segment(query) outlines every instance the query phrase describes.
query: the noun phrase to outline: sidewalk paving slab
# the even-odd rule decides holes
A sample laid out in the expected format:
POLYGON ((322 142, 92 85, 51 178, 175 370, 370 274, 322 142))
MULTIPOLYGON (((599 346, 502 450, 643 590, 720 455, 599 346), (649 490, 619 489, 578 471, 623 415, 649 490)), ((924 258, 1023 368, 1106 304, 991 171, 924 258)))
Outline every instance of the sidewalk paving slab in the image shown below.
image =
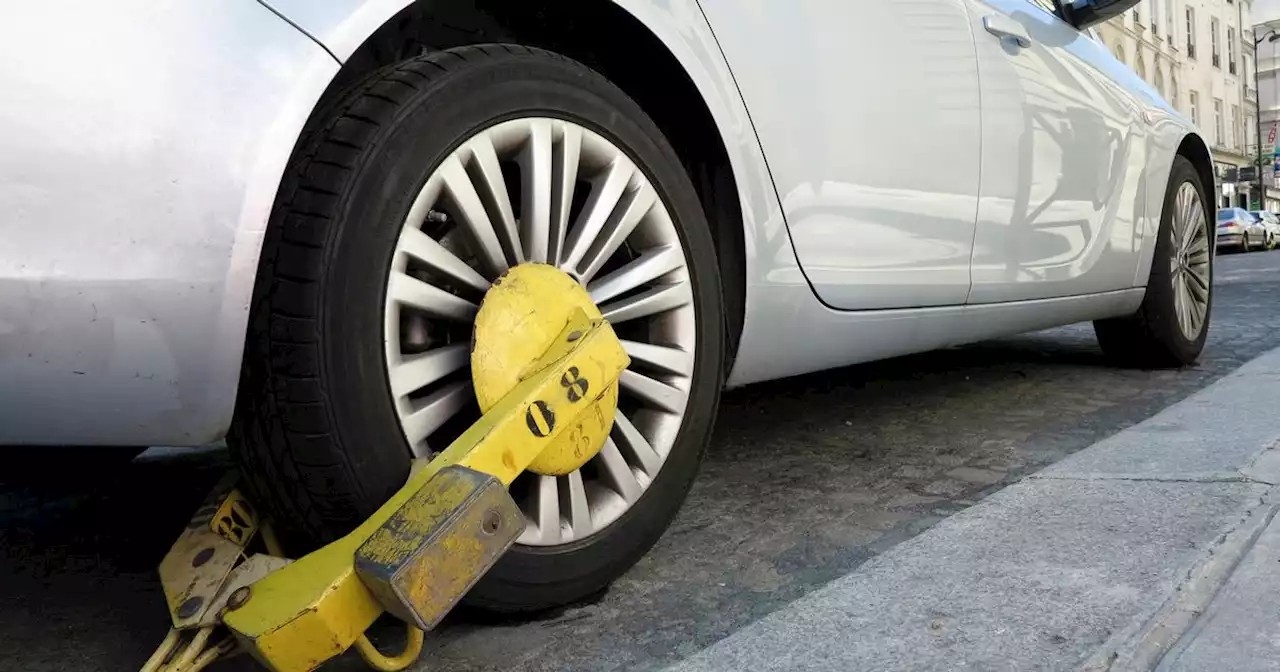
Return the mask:
POLYGON ((1275 615, 1280 599, 1280 566, 1263 552, 1276 551, 1273 530, 1259 536, 1280 502, 1272 487, 1280 481, 1280 458, 1271 413, 1280 396, 1280 352, 1268 353, 1182 402, 960 512, 921 535, 865 563, 856 570, 670 668, 683 672, 755 670, 1149 669, 1162 659, 1167 670, 1238 669, 1210 663, 1228 647, 1259 657, 1256 669, 1280 669, 1272 647, 1280 646, 1275 615), (1258 618, 1265 622, 1250 630, 1247 623, 1258 618), (1221 639, 1229 631, 1238 643, 1221 639))

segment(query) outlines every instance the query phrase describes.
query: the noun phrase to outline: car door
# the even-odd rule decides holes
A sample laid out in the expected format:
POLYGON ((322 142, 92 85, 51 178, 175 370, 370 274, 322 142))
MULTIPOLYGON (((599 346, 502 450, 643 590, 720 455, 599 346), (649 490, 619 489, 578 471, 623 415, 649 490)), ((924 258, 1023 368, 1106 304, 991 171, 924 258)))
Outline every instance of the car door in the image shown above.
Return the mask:
POLYGON ((1145 148, 1144 125, 1134 98, 1112 78, 1118 78, 1131 87, 1145 87, 1136 76, 1114 60, 1104 46, 1055 15, 1054 0, 969 0, 978 56, 982 103, 982 149, 980 199, 974 244, 970 303, 991 303, 1103 292, 1132 286, 1139 262, 1143 212, 1145 148))
POLYGON ((1260 218, 1255 216, 1247 210, 1238 209, 1238 214, 1247 224, 1251 239, 1255 241, 1264 240, 1266 235, 1266 229, 1260 218))
POLYGON ((969 288, 969 268, 977 204, 980 137, 978 70, 964 0, 795 0, 700 0, 744 98, 769 166, 802 270, 822 301, 839 309, 863 309, 964 304, 969 288))

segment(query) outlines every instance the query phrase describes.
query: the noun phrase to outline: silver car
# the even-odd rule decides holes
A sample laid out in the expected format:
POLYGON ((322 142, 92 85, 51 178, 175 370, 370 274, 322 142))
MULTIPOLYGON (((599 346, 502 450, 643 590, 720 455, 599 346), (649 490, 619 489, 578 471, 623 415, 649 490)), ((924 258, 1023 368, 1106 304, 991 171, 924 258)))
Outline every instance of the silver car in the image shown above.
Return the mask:
POLYGON ((1265 249, 1270 250, 1275 248, 1280 242, 1280 217, 1275 213, 1264 211, 1250 211, 1250 214, 1262 224, 1265 230, 1265 249))
POLYGON ((1102 347, 1120 363, 1172 367, 1196 361, 1206 339, 1212 291, 1212 160, 1207 144, 1190 122, 1083 30, 1134 5, 1136 0, 966 0, 755 2, 716 0, 483 1, 291 0, 184 2, 63 0, 6 4, 0 11, 0 227, 0 444, 199 445, 225 438, 259 499, 297 540, 324 541, 349 528, 403 482, 413 456, 431 456, 478 416, 468 364, 472 317, 491 282, 516 263, 548 263, 584 286, 631 353, 610 440, 588 466, 567 475, 525 473, 511 487, 529 522, 518 543, 469 597, 480 607, 509 611, 546 607, 587 595, 624 571, 661 535, 691 485, 724 388, 1080 321, 1093 321, 1102 347))
POLYGON ((1245 252, 1267 248, 1269 235, 1266 227, 1261 220, 1242 208, 1233 207, 1218 210, 1216 243, 1218 249, 1226 250, 1230 249, 1245 252))

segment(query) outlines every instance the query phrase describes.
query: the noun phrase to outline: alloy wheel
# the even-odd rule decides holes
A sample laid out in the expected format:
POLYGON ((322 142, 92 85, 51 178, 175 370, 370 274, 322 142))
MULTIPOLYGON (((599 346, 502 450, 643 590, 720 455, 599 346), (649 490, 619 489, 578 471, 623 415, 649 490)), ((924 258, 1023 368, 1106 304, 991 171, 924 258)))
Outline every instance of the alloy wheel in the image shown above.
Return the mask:
POLYGON ((618 334, 633 362, 619 379, 620 401, 610 438, 597 457, 576 472, 557 477, 525 473, 510 488, 528 521, 518 543, 533 546, 553 546, 580 541, 605 528, 633 506, 657 476, 676 440, 693 380, 695 343, 693 291, 682 242, 658 191, 625 151, 600 134, 571 121, 530 116, 501 122, 472 134, 434 169, 409 210, 396 246, 386 287, 384 337, 388 380, 403 434, 414 456, 429 456, 441 450, 478 416, 469 370, 471 328, 478 305, 491 282, 517 263, 548 263, 580 281, 618 334))
POLYGON ((1175 252, 1171 259, 1171 280, 1173 284, 1174 305, 1178 323, 1183 335, 1190 340, 1197 340, 1207 315, 1211 288, 1209 270, 1211 251, 1205 214, 1198 191, 1189 183, 1183 183, 1176 194, 1172 225, 1175 252))

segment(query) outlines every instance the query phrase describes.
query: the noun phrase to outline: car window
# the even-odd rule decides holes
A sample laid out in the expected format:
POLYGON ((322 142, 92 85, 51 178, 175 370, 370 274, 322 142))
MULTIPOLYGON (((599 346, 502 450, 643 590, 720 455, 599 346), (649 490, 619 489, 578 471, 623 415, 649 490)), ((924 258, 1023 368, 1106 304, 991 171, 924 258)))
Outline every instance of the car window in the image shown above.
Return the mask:
POLYGON ((1057 15, 1057 8, 1055 0, 1028 0, 1030 3, 1039 7, 1045 11, 1057 15))
POLYGON ((1226 221, 1230 220, 1234 217, 1234 213, 1229 210, 1218 210, 1217 221, 1226 221))

